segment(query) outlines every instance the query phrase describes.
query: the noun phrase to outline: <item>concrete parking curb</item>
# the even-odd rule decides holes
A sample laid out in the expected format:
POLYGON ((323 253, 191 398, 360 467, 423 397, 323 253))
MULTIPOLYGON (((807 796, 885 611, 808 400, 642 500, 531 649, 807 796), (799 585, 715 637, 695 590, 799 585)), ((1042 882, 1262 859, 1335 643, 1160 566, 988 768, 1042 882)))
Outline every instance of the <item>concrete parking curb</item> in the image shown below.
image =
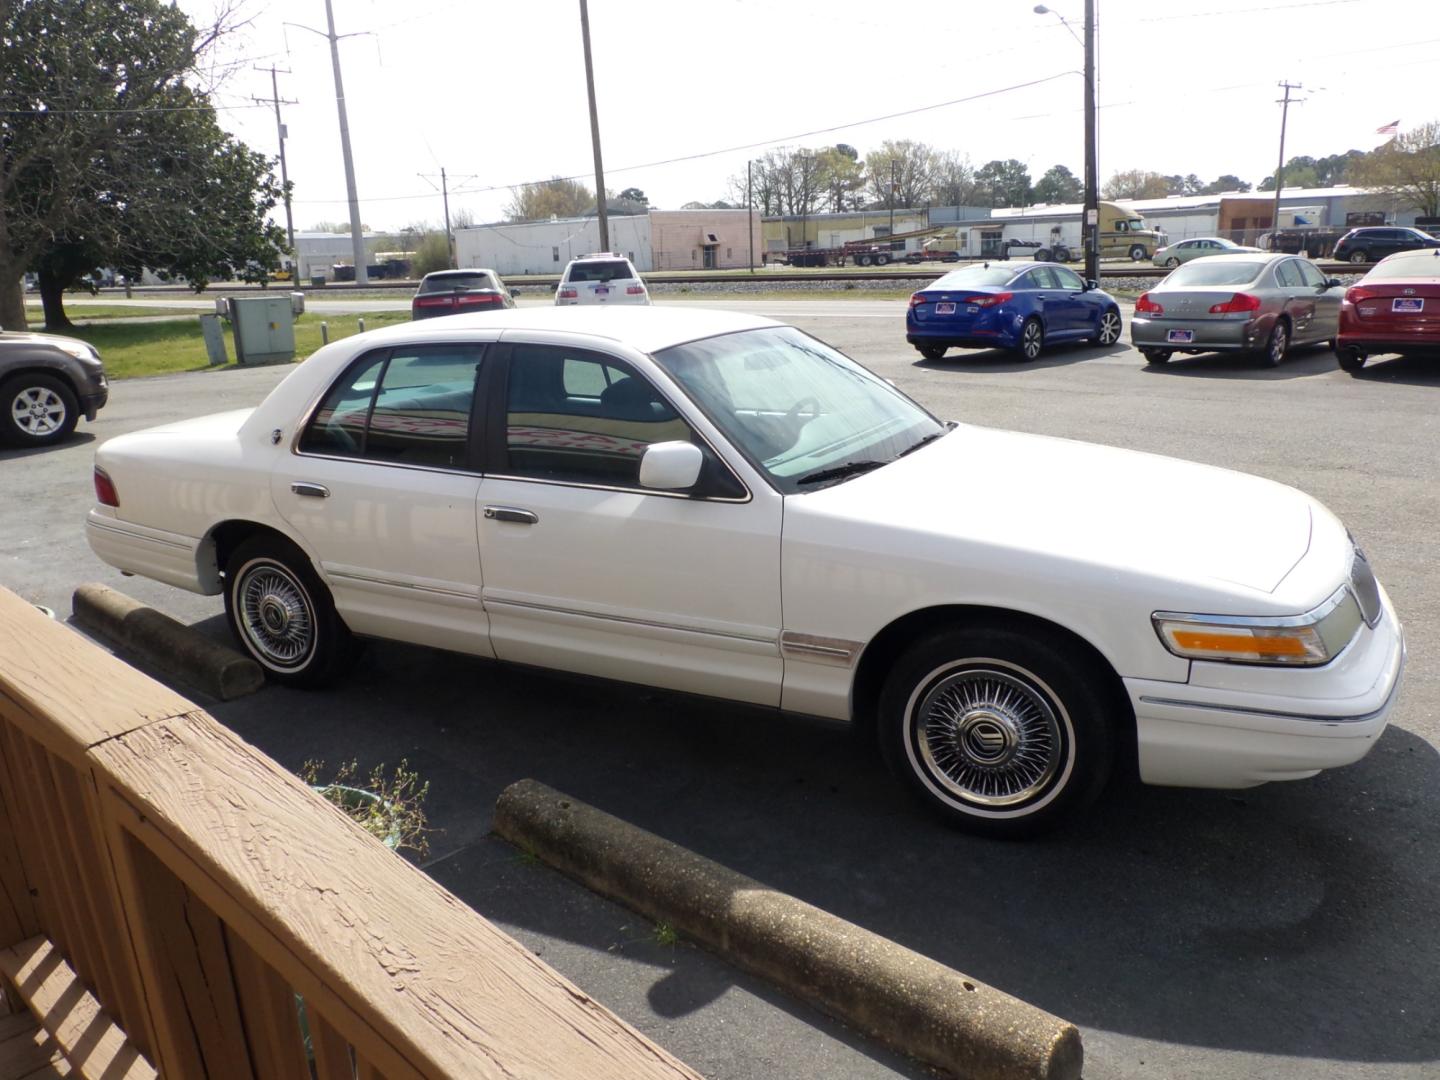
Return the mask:
POLYGON ((75 590, 72 601, 74 618, 82 626, 95 631, 128 649, 148 662, 221 700, 231 700, 259 690, 265 680, 260 666, 234 650, 217 643, 168 616, 100 583, 85 583, 75 590))
POLYGON ((911 1057, 974 1080, 1078 1080, 1084 1055, 1076 1026, 875 934, 534 781, 524 779, 505 788, 496 804, 496 833, 591 888, 655 920, 665 922, 695 942, 911 1057))

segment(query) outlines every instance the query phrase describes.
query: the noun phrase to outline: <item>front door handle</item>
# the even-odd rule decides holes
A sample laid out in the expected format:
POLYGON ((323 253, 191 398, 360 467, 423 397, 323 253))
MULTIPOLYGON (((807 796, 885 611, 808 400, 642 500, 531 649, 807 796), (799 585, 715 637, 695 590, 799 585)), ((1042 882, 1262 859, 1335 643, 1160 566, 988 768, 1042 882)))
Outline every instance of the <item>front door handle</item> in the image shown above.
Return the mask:
POLYGON ((486 519, 528 525, 538 524, 538 515, 529 510, 521 508, 504 506, 484 506, 483 515, 486 519))
POLYGON ((328 488, 319 484, 307 482, 294 482, 290 486, 293 493, 301 496, 321 498, 327 498, 331 495, 328 488))

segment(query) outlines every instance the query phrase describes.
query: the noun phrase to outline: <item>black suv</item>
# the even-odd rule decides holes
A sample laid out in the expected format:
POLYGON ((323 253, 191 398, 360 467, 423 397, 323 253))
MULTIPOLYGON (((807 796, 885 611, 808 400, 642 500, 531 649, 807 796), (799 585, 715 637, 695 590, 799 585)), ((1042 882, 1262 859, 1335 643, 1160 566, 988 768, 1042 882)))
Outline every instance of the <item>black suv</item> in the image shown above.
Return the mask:
POLYGON ((98 352, 87 343, 75 339, 36 333, 0 331, 0 446, 39 447, 61 441, 70 435, 82 413, 91 422, 108 399, 108 383, 98 352))
POLYGON ((1373 262, 1397 252, 1429 248, 1440 248, 1440 240, 1417 229, 1406 227, 1364 227, 1353 229, 1342 237, 1336 245, 1333 256, 1335 260, 1359 264, 1373 262))

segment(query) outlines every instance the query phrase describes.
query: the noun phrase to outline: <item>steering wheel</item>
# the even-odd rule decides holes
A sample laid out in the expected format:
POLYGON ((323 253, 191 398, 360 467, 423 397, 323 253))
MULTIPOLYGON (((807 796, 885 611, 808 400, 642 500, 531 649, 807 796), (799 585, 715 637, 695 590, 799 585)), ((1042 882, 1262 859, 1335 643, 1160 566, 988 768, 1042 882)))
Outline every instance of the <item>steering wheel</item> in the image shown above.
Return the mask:
POLYGON ((807 396, 797 400, 786 413, 784 420, 787 426, 794 425, 799 421, 802 414, 808 411, 809 415, 806 423, 819 417, 821 410, 821 404, 815 396, 807 396))

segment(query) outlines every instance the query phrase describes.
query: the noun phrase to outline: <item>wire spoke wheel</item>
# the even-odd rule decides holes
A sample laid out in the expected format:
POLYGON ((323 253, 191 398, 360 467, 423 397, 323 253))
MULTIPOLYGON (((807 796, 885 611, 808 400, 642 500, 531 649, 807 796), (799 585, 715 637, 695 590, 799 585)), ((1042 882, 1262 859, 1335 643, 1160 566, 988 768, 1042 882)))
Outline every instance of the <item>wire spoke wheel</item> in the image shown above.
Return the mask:
POLYGON ((270 562, 256 562, 245 568, 236 587, 239 622, 248 644, 265 663, 282 669, 303 667, 315 648, 316 624, 314 609, 306 590, 286 568, 270 562))
POLYGON ((29 386, 20 390, 11 401, 11 416, 16 428, 26 435, 37 438, 50 435, 60 430, 64 425, 67 414, 67 405, 54 390, 43 386, 29 386))
POLYGON ((1069 748, 1058 706, 1040 686, 1020 672, 978 661, 949 671, 933 683, 912 712, 913 746, 930 778, 952 797, 980 807, 1001 808, 1033 800, 1044 792, 1055 777, 1069 748))

